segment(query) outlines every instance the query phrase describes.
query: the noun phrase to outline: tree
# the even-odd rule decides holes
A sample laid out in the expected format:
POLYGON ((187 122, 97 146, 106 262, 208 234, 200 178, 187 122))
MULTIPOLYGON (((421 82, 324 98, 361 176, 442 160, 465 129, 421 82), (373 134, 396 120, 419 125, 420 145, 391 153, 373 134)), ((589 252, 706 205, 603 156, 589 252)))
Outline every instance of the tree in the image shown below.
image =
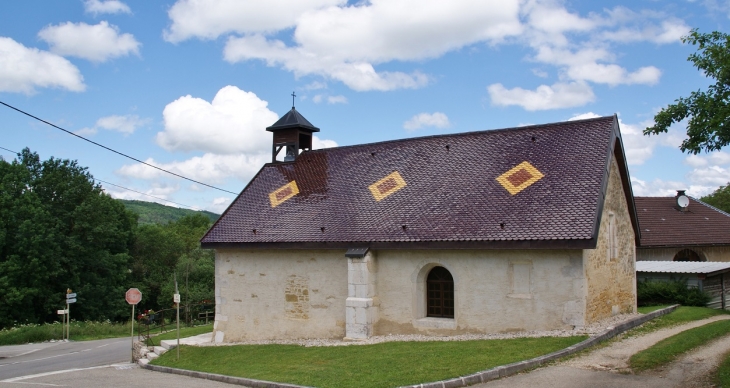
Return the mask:
POLYGON ((173 276, 176 271, 184 303, 195 303, 203 299, 212 299, 214 290, 214 259, 212 250, 200 250, 200 239, 210 226, 211 222, 207 216, 196 213, 165 224, 150 224, 142 225, 138 228, 133 251, 132 275, 135 281, 134 286, 140 289, 145 296, 139 306, 141 310, 148 309, 158 310, 171 307, 174 288, 173 276))
POLYGON ((726 186, 722 186, 717 189, 712 193, 706 196, 700 198, 700 200, 725 212, 730 213, 730 183, 726 186))
POLYGON ((697 154, 704 150, 708 152, 718 150, 730 143, 730 35, 720 32, 700 33, 697 29, 693 29, 690 34, 682 38, 683 42, 698 46, 698 52, 691 54, 688 58, 698 70, 702 71, 708 77, 715 79, 715 83, 709 86, 706 91, 697 90, 691 93, 689 97, 681 97, 655 115, 655 125, 644 130, 645 135, 665 133, 672 124, 688 118, 687 129, 688 139, 684 140, 680 147, 683 152, 697 154))
POLYGON ((126 307, 122 297, 129 278, 130 250, 134 235, 135 217, 124 209, 124 205, 105 194, 85 167, 80 166, 74 161, 51 158, 41 163, 39 156, 25 148, 12 163, 0 160, 0 288, 4 293, 0 308, 0 328, 19 323, 40 323, 57 319, 55 312, 64 305, 64 291, 69 288, 78 293, 78 302, 72 310, 72 318, 83 320, 117 319, 126 317, 126 307))

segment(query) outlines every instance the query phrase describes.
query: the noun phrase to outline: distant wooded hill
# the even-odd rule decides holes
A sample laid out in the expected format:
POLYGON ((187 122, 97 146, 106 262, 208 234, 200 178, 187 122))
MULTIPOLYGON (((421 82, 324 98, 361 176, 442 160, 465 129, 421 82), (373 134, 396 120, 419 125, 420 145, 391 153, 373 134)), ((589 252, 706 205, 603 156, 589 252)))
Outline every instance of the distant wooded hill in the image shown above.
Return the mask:
POLYGON ((122 200, 118 200, 123 203, 127 209, 134 212, 139 215, 139 224, 165 224, 176 221, 181 218, 192 214, 199 213, 204 215, 214 222, 218 219, 220 215, 207 211, 197 211, 173 207, 151 202, 132 200, 122 200))

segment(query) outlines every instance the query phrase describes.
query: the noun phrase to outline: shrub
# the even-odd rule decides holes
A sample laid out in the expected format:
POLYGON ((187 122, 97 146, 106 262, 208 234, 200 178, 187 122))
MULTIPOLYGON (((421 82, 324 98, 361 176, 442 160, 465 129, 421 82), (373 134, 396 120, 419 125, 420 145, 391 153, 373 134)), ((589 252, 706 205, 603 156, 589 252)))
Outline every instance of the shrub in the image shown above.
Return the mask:
POLYGON ((640 306, 646 306, 666 304, 680 304, 684 306, 705 306, 711 300, 711 296, 706 292, 694 287, 688 287, 686 279, 672 279, 667 281, 651 280, 641 281, 637 282, 637 304, 640 306))

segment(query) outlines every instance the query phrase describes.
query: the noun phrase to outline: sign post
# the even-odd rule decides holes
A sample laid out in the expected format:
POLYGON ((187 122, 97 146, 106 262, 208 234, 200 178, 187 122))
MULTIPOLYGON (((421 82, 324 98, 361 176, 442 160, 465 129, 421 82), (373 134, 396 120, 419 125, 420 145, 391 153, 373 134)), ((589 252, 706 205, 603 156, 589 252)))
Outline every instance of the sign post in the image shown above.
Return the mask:
POLYGON ((142 293, 136 288, 130 288, 125 294, 125 299, 128 303, 132 305, 131 335, 131 345, 132 343, 131 352, 132 356, 131 361, 133 364, 134 360, 134 324, 135 318, 134 314, 135 306, 141 301, 142 297, 142 293))
POLYGON ((173 297, 174 303, 176 304, 177 312, 177 360, 179 360, 180 338, 180 324, 179 320, 180 306, 179 307, 180 301, 180 295, 178 290, 178 286, 176 276, 176 272, 175 275, 175 293, 173 297))
POLYGON ((70 304, 74 303, 78 300, 76 298, 77 294, 72 292, 71 288, 67 289, 66 298, 66 311, 65 311, 67 327, 66 325, 66 340, 70 340, 70 304))

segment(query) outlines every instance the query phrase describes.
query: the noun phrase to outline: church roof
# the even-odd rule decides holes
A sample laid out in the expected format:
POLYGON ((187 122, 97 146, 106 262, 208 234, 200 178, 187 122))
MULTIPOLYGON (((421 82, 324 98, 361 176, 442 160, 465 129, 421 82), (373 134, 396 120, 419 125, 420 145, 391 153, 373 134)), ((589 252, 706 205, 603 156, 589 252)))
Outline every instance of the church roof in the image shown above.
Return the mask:
POLYGON ((671 247, 713 245, 730 245, 730 215, 705 203, 690 197, 690 202, 685 212, 677 209, 675 197, 636 197, 635 201, 641 232, 640 247, 644 248, 659 247, 671 247))
POLYGON ((301 154, 294 162, 266 164, 243 190, 201 241, 204 248, 244 247, 249 248, 347 248, 362 246, 373 248, 595 248, 612 154, 617 156, 634 227, 637 232, 633 201, 616 116, 551 124, 416 138, 308 151, 301 154))
POLYGON ((282 129, 295 128, 304 128, 309 130, 312 132, 320 132, 319 128, 314 126, 305 118, 292 106, 292 109, 283 116, 275 123, 271 126, 267 127, 266 130, 272 132, 282 129))

